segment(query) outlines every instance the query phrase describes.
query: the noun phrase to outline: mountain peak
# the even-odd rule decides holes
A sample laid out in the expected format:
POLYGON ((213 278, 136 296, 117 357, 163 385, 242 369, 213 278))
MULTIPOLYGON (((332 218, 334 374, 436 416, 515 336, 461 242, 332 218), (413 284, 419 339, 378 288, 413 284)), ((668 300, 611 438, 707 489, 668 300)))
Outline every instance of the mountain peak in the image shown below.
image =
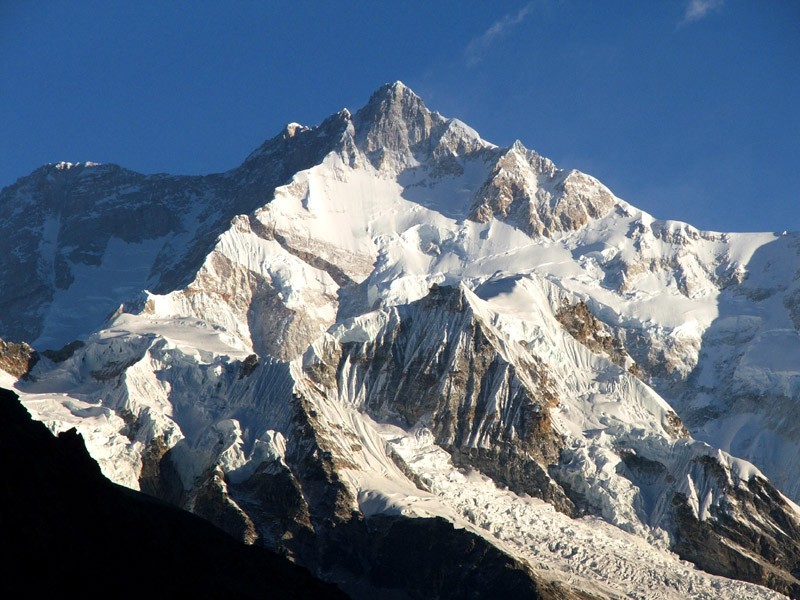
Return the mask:
POLYGON ((419 152, 430 152, 429 143, 433 129, 445 124, 445 119, 437 113, 432 113, 425 105, 422 99, 400 81, 382 85, 373 95, 367 104, 357 112, 354 118, 357 145, 365 152, 376 167, 383 168, 386 164, 387 157, 393 157, 390 162, 397 165, 412 164, 419 152))
POLYGON ((412 89, 407 86, 400 80, 397 80, 391 83, 386 83, 382 85, 373 93, 373 97, 380 94, 405 95, 410 95, 419 99, 419 97, 412 89))
POLYGON ((382 115, 398 115, 404 112, 423 112, 430 113, 421 98, 403 83, 398 80, 393 83, 386 83, 376 90, 371 96, 367 104, 358 112, 373 116, 382 115))
POLYGON ((410 90, 402 81, 398 80, 396 80, 396 81, 390 84, 385 84, 389 87, 393 89, 406 89, 410 90))

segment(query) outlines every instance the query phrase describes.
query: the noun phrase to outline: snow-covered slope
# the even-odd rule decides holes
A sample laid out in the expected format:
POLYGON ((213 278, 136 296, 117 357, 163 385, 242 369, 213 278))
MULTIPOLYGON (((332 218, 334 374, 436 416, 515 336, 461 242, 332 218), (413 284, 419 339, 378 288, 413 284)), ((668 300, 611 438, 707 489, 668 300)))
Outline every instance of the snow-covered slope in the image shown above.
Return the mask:
POLYGON ((564 171, 520 143, 498 149, 461 122, 429 111, 412 91, 398 83, 382 87, 357 114, 342 110, 314 129, 294 124, 252 154, 239 169, 205 178, 144 177, 113 167, 45 167, 1 192, 0 205, 39 206, 24 230, 21 212, 8 221, 8 239, 20 249, 3 257, 4 296, 0 335, 54 348, 79 336, 84 344, 45 354, 17 388, 31 412, 57 430, 76 426, 107 476, 190 509, 242 538, 282 549, 357 595, 358 567, 374 558, 368 535, 382 518, 441 517, 512 555, 544 590, 604 597, 770 597, 774 592, 691 569, 674 552, 710 572, 755 582, 786 594, 800 594, 800 510, 763 476, 796 500, 800 482, 792 466, 798 455, 798 331, 797 236, 701 232, 684 223, 658 221, 618 198, 598 181, 578 171, 564 171))

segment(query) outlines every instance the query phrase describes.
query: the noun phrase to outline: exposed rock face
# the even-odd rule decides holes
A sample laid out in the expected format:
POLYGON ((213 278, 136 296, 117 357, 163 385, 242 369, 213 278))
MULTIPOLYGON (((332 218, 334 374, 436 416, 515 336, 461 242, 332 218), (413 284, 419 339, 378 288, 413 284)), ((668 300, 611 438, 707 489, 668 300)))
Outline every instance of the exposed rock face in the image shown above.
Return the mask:
POLYGON ((316 560, 312 550, 315 546, 315 535, 309 511, 309 505, 304 497, 300 483, 294 475, 292 469, 281 460, 276 457, 261 464, 257 471, 243 482, 229 484, 228 489, 232 498, 253 520, 257 525, 260 543, 270 548, 279 550, 297 560, 299 552, 304 559, 316 560))
POLYGON ((262 543, 282 551, 311 567, 324 578, 335 581, 356 598, 393 597, 427 598, 433 594, 439 598, 485 597, 504 591, 517 597, 557 599, 588 598, 593 596, 539 578, 528 566, 511 558, 474 533, 457 529, 442 519, 411 519, 399 516, 381 515, 366 518, 355 509, 357 502, 341 475, 343 470, 358 468, 342 457, 345 453, 325 432, 316 413, 303 397, 295 396, 293 403, 295 413, 284 458, 264 462, 256 473, 243 482, 229 487, 233 498, 258 524, 262 543))
MULTIPOLYGON (((416 94, 400 82, 383 86, 374 93, 367 104, 354 115, 352 121, 353 144, 366 158, 372 166, 385 176, 402 176, 418 169, 425 171, 427 176, 415 183, 423 185, 433 180, 449 176, 459 176, 464 175, 463 156, 487 161, 500 154, 478 136, 476 132, 457 119, 447 119, 436 112, 431 112, 416 94)), ((346 153, 353 157, 353 162, 359 162, 359 157, 346 153)))
MULTIPOLYGON (((0 293, 0 315, 15 315, 9 321, 0 316, 0 329, 11 338, 33 340, 39 337, 43 328, 42 317, 59 290, 68 290, 75 282, 76 270, 82 267, 100 267, 111 239, 135 246, 183 231, 182 215, 194 201, 198 201, 211 189, 219 189, 220 177, 173 178, 161 175, 148 177, 111 165, 62 164, 43 167, 0 192, 0 205, 6 218, 2 222, 2 233, 17 250, 15 254, 0 256, 0 276, 5 281, 15 281, 15 286, 5 286, 0 293)), ((46 339, 46 346, 63 344, 70 339, 46 339)), ((116 307, 112 303, 97 310, 99 314, 107 314, 116 307)), ((143 271, 139 276, 142 285, 147 280, 147 273, 143 271)))
POLYGON ((640 371, 627 353, 623 342, 611 332, 609 327, 594 316, 585 301, 580 301, 572 306, 567 301, 555 315, 558 320, 573 337, 596 353, 604 355, 615 364, 628 370, 635 374, 640 371))
MULTIPOLYGON (((591 311, 587 303, 581 300, 572 305, 565 299, 561 308, 555 313, 555 317, 567 331, 571 335, 578 341, 586 346, 592 351, 605 357, 638 378, 645 380, 648 376, 648 372, 633 360, 628 353, 622 340, 609 326, 598 319, 591 311)), ((667 429, 673 436, 687 438, 691 436, 679 416, 671 411, 667 416, 667 429)), ((651 367, 651 372, 657 370, 651 367)))
POLYGON ((385 166, 384 161, 390 157, 411 157, 421 153, 429 154, 432 130, 443 125, 445 121, 443 117, 428 110, 419 97, 400 82, 386 85, 377 90, 365 107, 357 112, 354 119, 356 127, 356 143, 366 154, 377 168, 385 166))
MULTIPOLYGON (((186 494, 176 468, 172 461, 168 436, 154 436, 142 454, 139 481, 141 491, 176 506, 184 506, 186 494)), ((135 439, 134 435, 129 434, 129 437, 135 439)))
POLYGON ((0 369, 18 378, 25 376, 33 367, 39 359, 38 355, 34 349, 24 342, 20 343, 6 342, 0 339, 0 369))
POLYGON ((207 476, 203 482, 195 485, 191 495, 185 502, 186 507, 193 513, 206 519, 236 539, 248 544, 254 544, 258 539, 256 528, 252 520, 230 497, 227 483, 224 474, 221 469, 217 468, 207 476))
POLYGON ((786 295, 783 302, 788 311, 795 329, 800 331, 800 288, 799 288, 786 295))
POLYGON ((800 521, 781 495, 769 482, 761 478, 755 478, 743 485, 731 486, 724 469, 711 457, 701 463, 708 477, 714 478, 726 489, 727 497, 725 502, 712 508, 708 517, 700 520, 689 506, 686 496, 677 493, 672 500, 678 535, 673 549, 683 558, 710 572, 728 576, 733 574, 742 579, 770 587, 792 598, 800 597, 800 521))
POLYGON ((564 231, 574 231, 607 214, 615 204, 614 195, 595 179, 576 171, 566 173, 558 171, 552 162, 516 142, 512 148, 504 153, 496 160, 489 178, 477 193, 470 214, 471 219, 481 222, 494 218, 506 221, 522 229, 532 236, 550 236, 554 233, 564 231))
POLYGON ((79 340, 75 340, 56 350, 49 349, 42 351, 42 354, 53 362, 58 363, 62 362, 68 359, 78 350, 84 346, 84 342, 79 340))
POLYGON ((257 354, 252 354, 247 356, 241 365, 239 373, 239 378, 249 377, 259 366, 259 360, 257 354))
POLYGON ((568 514, 574 509, 561 488, 547 475, 549 465, 557 463, 563 442, 552 426, 548 412, 557 402, 544 365, 534 363, 515 365, 502 355, 499 342, 488 327, 471 310, 460 288, 434 286, 428 296, 418 302, 391 310, 389 324, 375 341, 364 343, 344 343, 340 351, 317 362, 311 355, 306 358, 307 374, 321 385, 338 385, 334 392, 346 403, 357 401, 364 410, 381 420, 396 414, 408 427, 425 426, 432 431, 438 444, 451 451, 457 464, 469 465, 490 475, 516 491, 547 499, 568 514), (338 358, 335 375, 331 368, 338 358))

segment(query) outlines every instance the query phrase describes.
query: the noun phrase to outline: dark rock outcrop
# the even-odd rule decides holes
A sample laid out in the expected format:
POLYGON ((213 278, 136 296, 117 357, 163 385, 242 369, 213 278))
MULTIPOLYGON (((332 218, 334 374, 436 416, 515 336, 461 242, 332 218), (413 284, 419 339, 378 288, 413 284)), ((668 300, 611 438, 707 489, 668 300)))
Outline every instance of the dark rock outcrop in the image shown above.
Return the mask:
POLYGON ((33 367, 39 359, 38 353, 30 346, 24 342, 20 343, 6 342, 0 339, 0 369, 18 378, 25 377, 33 367))
POLYGON ((692 510, 685 495, 676 493, 672 501, 677 533, 673 549, 681 558, 693 562, 700 568, 711 573, 752 582, 769 587, 792 598, 800 598, 800 522, 783 497, 767 480, 757 476, 743 484, 729 486, 724 469, 713 457, 705 457, 699 466, 723 488, 726 494, 721 505, 711 507, 709 517, 700 520, 692 510))
POLYGON ((556 318, 570 335, 594 352, 605 356, 615 364, 624 368, 626 364, 632 361, 624 346, 622 340, 611 332, 609 327, 594 315, 585 301, 580 301, 574 304, 564 303, 555 314, 556 318))
POLYGON ((56 363, 62 362, 70 358, 74 353, 85 345, 84 341, 76 340, 65 345, 61 348, 57 350, 48 349, 43 351, 42 354, 47 358, 56 363))

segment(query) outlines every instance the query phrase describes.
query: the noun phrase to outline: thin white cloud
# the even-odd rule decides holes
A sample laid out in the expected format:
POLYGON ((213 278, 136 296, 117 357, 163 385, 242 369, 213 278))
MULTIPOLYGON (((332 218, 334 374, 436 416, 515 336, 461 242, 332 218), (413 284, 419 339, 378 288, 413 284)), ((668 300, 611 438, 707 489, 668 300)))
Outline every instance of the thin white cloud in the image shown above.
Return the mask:
POLYGON ((465 58, 468 66, 472 66, 478 63, 482 59, 482 55, 496 40, 504 36, 512 29, 524 21, 527 16, 531 13, 534 2, 530 2, 516 12, 507 14, 496 21, 482 34, 472 39, 468 44, 465 50, 465 58))
POLYGON ((725 0, 690 0, 687 4, 683 19, 680 24, 683 25, 701 20, 705 17, 712 11, 719 8, 723 5, 725 0))

